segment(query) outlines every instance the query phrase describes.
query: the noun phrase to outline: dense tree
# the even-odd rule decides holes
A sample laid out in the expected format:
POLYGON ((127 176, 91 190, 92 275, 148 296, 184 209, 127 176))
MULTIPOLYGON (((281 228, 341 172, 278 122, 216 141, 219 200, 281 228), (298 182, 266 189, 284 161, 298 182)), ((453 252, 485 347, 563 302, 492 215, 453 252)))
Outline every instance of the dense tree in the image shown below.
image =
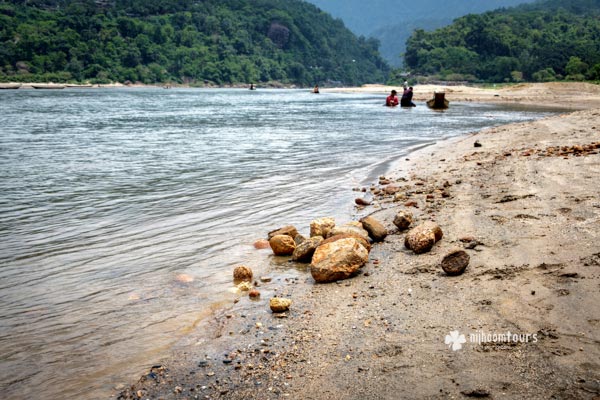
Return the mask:
POLYGON ((305 85, 331 81, 353 84, 385 81, 389 68, 379 55, 376 41, 356 37, 339 22, 314 6, 298 0, 29 0, 0 1, 0 81, 85 81, 102 83, 111 81, 174 82, 228 84, 246 82, 262 82, 275 81, 305 85))
POLYGON ((406 67, 417 73, 435 75, 446 79, 450 76, 493 82, 502 82, 528 80, 546 81, 564 78, 572 80, 597 79, 597 66, 600 61, 600 0, 546 0, 509 9, 504 9, 477 15, 469 15, 458 19, 451 25, 429 33, 419 29, 408 39, 405 59, 406 67))

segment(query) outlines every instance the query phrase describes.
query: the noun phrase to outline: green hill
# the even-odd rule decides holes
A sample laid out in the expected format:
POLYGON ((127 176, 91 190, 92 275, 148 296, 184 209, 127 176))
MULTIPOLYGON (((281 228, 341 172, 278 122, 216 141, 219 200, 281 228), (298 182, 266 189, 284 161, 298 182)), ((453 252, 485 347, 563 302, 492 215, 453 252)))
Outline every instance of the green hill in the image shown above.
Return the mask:
POLYGON ((477 15, 469 15, 458 19, 450 26, 431 32, 418 30, 408 39, 405 57, 406 66, 415 73, 439 76, 443 79, 476 80, 495 82, 504 82, 528 80, 545 81, 560 79, 579 80, 600 80, 600 0, 548 0, 477 15))
POLYGON ((378 53, 378 42, 373 39, 357 38, 339 21, 310 4, 297 0, 176 0, 37 0, 19 1, 0 1, 0 81, 86 81, 100 83, 129 81, 146 83, 167 82, 227 84, 254 82, 277 82, 309 85, 330 81, 351 85, 384 81, 389 68, 378 53))

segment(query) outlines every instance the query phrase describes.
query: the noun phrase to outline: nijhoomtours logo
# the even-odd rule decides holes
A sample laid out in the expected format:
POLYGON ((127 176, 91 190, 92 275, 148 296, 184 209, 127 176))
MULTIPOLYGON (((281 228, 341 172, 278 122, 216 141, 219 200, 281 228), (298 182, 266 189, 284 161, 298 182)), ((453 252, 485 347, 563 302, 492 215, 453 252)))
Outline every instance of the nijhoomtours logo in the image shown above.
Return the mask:
POLYGON ((509 331, 500 333, 496 333, 486 332, 479 330, 474 333, 470 333, 467 338, 464 334, 460 334, 458 330, 449 332, 449 334, 445 336, 445 343, 452 351, 456 351, 462 349, 463 345, 468 342, 480 345, 488 343, 505 343, 510 344, 515 343, 538 343, 537 333, 531 334, 523 334, 513 333, 509 331))

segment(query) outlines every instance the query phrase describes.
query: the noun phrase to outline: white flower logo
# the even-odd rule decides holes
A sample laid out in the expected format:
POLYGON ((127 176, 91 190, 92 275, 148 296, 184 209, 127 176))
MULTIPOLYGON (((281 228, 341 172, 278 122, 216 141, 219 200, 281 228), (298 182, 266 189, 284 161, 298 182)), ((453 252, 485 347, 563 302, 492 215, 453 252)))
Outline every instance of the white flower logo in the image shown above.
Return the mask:
POLYGON ((462 347, 462 343, 466 343, 466 339, 464 335, 459 333, 458 331, 451 331, 450 334, 445 336, 445 344, 447 345, 451 345, 452 350, 455 351, 460 350, 462 347))

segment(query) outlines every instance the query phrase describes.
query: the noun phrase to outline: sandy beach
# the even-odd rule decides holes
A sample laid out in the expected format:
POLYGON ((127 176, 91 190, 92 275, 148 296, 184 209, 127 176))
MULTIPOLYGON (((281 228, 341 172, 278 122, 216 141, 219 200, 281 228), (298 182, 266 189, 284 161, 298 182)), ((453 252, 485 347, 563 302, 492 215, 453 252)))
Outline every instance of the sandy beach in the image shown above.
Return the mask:
MULTIPOLYGON (((490 88, 416 86, 415 101, 428 100, 434 91, 444 91, 452 106, 452 101, 505 102, 565 107, 575 111, 532 122, 507 125, 441 142, 411 154, 398 168, 369 187, 374 202, 363 210, 386 226, 389 233, 383 242, 374 244, 367 263, 354 278, 327 284, 315 284, 307 264, 298 264, 299 279, 278 279, 277 265, 289 267, 288 259, 274 257, 264 250, 265 268, 254 275, 261 297, 254 301, 242 292, 229 305, 215 310, 209 319, 200 320, 188 339, 176 348, 171 358, 157 361, 138 382, 115 387, 114 397, 124 399, 280 399, 438 399, 480 397, 499 399, 526 398, 595 399, 600 397, 600 108, 600 86, 577 83, 552 83, 490 88), (430 251, 419 256, 404 247, 405 235, 392 222, 399 211, 412 212, 415 224, 435 220, 445 235, 430 251), (471 259, 467 268, 460 276, 449 276, 439 267, 443 257, 454 249, 465 250, 471 259), (269 309, 269 298, 275 295, 293 300, 289 313, 273 314, 269 309)), ((393 88, 382 86, 344 89, 322 89, 326 91, 357 91, 386 94, 393 88)), ((297 229, 307 233, 309 220, 297 229)), ((356 198, 366 197, 364 192, 356 191, 356 198)))

